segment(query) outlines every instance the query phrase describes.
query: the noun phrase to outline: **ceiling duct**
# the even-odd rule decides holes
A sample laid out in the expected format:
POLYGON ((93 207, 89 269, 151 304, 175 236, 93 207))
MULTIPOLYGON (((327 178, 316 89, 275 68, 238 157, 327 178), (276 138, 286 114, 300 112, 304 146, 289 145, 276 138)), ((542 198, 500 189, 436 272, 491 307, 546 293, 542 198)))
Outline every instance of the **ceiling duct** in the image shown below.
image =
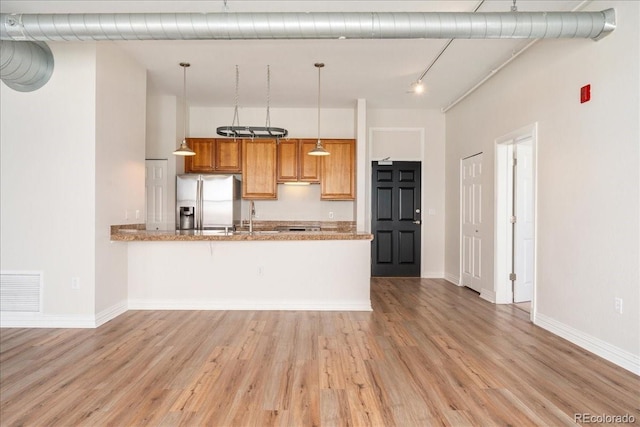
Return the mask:
POLYGON ((8 40, 0 40, 0 78, 11 88, 17 91, 24 92, 28 92, 36 90, 43 86, 49 79, 53 73, 54 61, 52 54, 46 43, 40 42, 19 42, 8 40))
MULTIPOLYGON (((230 40, 285 39, 402 39, 431 38, 496 39, 583 38, 600 39, 615 29, 615 9, 591 12, 503 12, 476 13, 424 12, 287 13, 217 13, 71 14, 0 14, 0 40, 25 41, 149 40, 230 40)), ((27 61, 36 75, 46 74, 46 70, 52 69, 53 59, 36 52, 34 45, 16 48, 11 62, 23 64, 27 61)), ((3 71, 2 80, 7 82, 3 71)), ((26 83, 25 88, 33 87, 26 83)))
POLYGON ((479 13, 396 12, 338 13, 193 13, 101 14, 0 14, 0 39, 54 41, 113 40, 281 39, 326 39, 349 38, 358 39, 477 38, 481 39, 494 38, 597 38, 615 29, 615 13, 612 8, 604 11, 588 12, 531 12, 479 13))

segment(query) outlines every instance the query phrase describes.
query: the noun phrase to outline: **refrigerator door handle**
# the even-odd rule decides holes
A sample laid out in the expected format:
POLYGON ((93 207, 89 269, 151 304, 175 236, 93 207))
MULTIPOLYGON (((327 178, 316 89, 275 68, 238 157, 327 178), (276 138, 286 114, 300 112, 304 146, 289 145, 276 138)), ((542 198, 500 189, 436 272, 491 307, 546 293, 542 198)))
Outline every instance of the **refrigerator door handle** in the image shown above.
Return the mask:
POLYGON ((198 178, 197 182, 196 201, 196 228, 200 230, 201 228, 202 230, 202 180, 198 178))
POLYGON ((203 196, 204 190, 204 182, 201 178, 200 183, 200 191, 199 195, 200 209, 200 227, 201 231, 204 227, 204 222, 203 218, 204 210, 203 196))

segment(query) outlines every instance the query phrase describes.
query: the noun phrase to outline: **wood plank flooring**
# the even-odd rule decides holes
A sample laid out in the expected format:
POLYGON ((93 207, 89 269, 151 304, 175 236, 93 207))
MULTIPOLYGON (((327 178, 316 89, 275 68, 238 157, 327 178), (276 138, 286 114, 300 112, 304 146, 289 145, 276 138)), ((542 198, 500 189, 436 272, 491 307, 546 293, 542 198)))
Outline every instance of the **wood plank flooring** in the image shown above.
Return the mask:
POLYGON ((574 425, 574 413, 630 415, 640 424, 640 378, 530 324, 526 313, 514 307, 490 305, 468 289, 456 287, 442 280, 372 278, 372 312, 160 311, 130 311, 95 330, 45 329, 0 329, 0 425, 5 426, 135 426, 139 425, 170 426, 491 426, 495 425, 548 426, 574 425))

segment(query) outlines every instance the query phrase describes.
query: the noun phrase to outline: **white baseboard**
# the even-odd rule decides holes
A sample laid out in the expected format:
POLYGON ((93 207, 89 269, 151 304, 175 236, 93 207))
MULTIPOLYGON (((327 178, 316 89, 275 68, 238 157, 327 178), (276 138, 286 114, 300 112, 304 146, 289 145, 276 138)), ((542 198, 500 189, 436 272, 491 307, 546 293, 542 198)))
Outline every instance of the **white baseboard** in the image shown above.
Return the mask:
POLYGON ((542 314, 536 312, 534 323, 538 326, 551 332, 603 358, 637 375, 640 375, 640 356, 619 348, 598 338, 594 337, 542 314))
POLYGON ((444 275, 444 279, 448 281, 457 286, 461 286, 459 276, 449 273, 445 272, 444 275))
POLYGON ((94 316, 88 315, 50 315, 38 313, 4 312, 0 312, 0 327, 3 328, 96 328, 94 316))
POLYGON ((370 301, 362 302, 326 303, 311 301, 289 302, 269 302, 247 301, 211 301, 189 300, 182 301, 166 300, 129 300, 128 307, 131 310, 243 310, 278 311, 282 310, 287 311, 372 311, 371 305, 370 301))
POLYGON ((95 316, 86 315, 50 315, 38 313, 6 312, 0 312, 0 328, 96 328, 104 324, 129 310, 259 310, 264 311, 268 310, 277 311, 281 310, 292 311, 372 311, 371 301, 363 302, 325 303, 311 301, 289 302, 280 303, 276 302, 234 301, 187 301, 155 300, 132 300, 118 303, 102 311, 95 316))
POLYGON ((421 278, 430 279, 441 279, 445 278, 445 273, 443 272, 428 272, 429 271, 422 273, 422 274, 421 278))
POLYGON ((96 314, 95 321, 95 327, 98 327, 104 324, 120 315, 124 313, 128 310, 128 305, 127 301, 122 301, 96 314))
POLYGON ((480 293, 480 298, 495 304, 496 302, 496 293, 493 291, 485 289, 482 289, 480 293))
POLYGON ((39 313, 15 312, 0 312, 0 328, 95 328, 122 314, 127 311, 127 302, 123 301, 102 311, 95 316, 87 315, 52 315, 39 313))

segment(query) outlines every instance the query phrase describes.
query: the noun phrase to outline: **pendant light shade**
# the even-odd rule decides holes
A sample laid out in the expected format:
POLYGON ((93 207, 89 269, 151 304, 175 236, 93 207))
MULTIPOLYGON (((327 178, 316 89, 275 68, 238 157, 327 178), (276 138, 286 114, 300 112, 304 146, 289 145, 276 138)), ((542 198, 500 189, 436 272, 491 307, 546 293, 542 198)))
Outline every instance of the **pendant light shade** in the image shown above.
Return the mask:
POLYGON ((174 155, 185 156, 194 156, 196 153, 191 149, 189 147, 186 142, 186 140, 183 140, 180 145, 173 153, 174 155))
POLYGON ((308 151, 308 155, 319 156, 326 156, 330 154, 322 145, 321 141, 319 139, 316 144, 316 147, 309 152, 308 151))
POLYGON ((317 156, 326 156, 330 154, 322 145, 320 137, 320 127, 321 119, 320 121, 321 89, 321 85, 320 74, 321 70, 324 66, 324 63, 315 63, 314 65, 318 70, 318 112, 317 110, 318 118, 318 135, 316 144, 315 148, 308 152, 308 155, 317 156))
POLYGON ((179 147, 173 153, 174 155, 183 156, 194 156, 196 153, 191 149, 189 147, 186 141, 186 133, 187 111, 186 86, 186 71, 187 67, 190 67, 190 63, 183 62, 179 64, 183 69, 183 103, 184 107, 183 128, 183 139, 179 147))

